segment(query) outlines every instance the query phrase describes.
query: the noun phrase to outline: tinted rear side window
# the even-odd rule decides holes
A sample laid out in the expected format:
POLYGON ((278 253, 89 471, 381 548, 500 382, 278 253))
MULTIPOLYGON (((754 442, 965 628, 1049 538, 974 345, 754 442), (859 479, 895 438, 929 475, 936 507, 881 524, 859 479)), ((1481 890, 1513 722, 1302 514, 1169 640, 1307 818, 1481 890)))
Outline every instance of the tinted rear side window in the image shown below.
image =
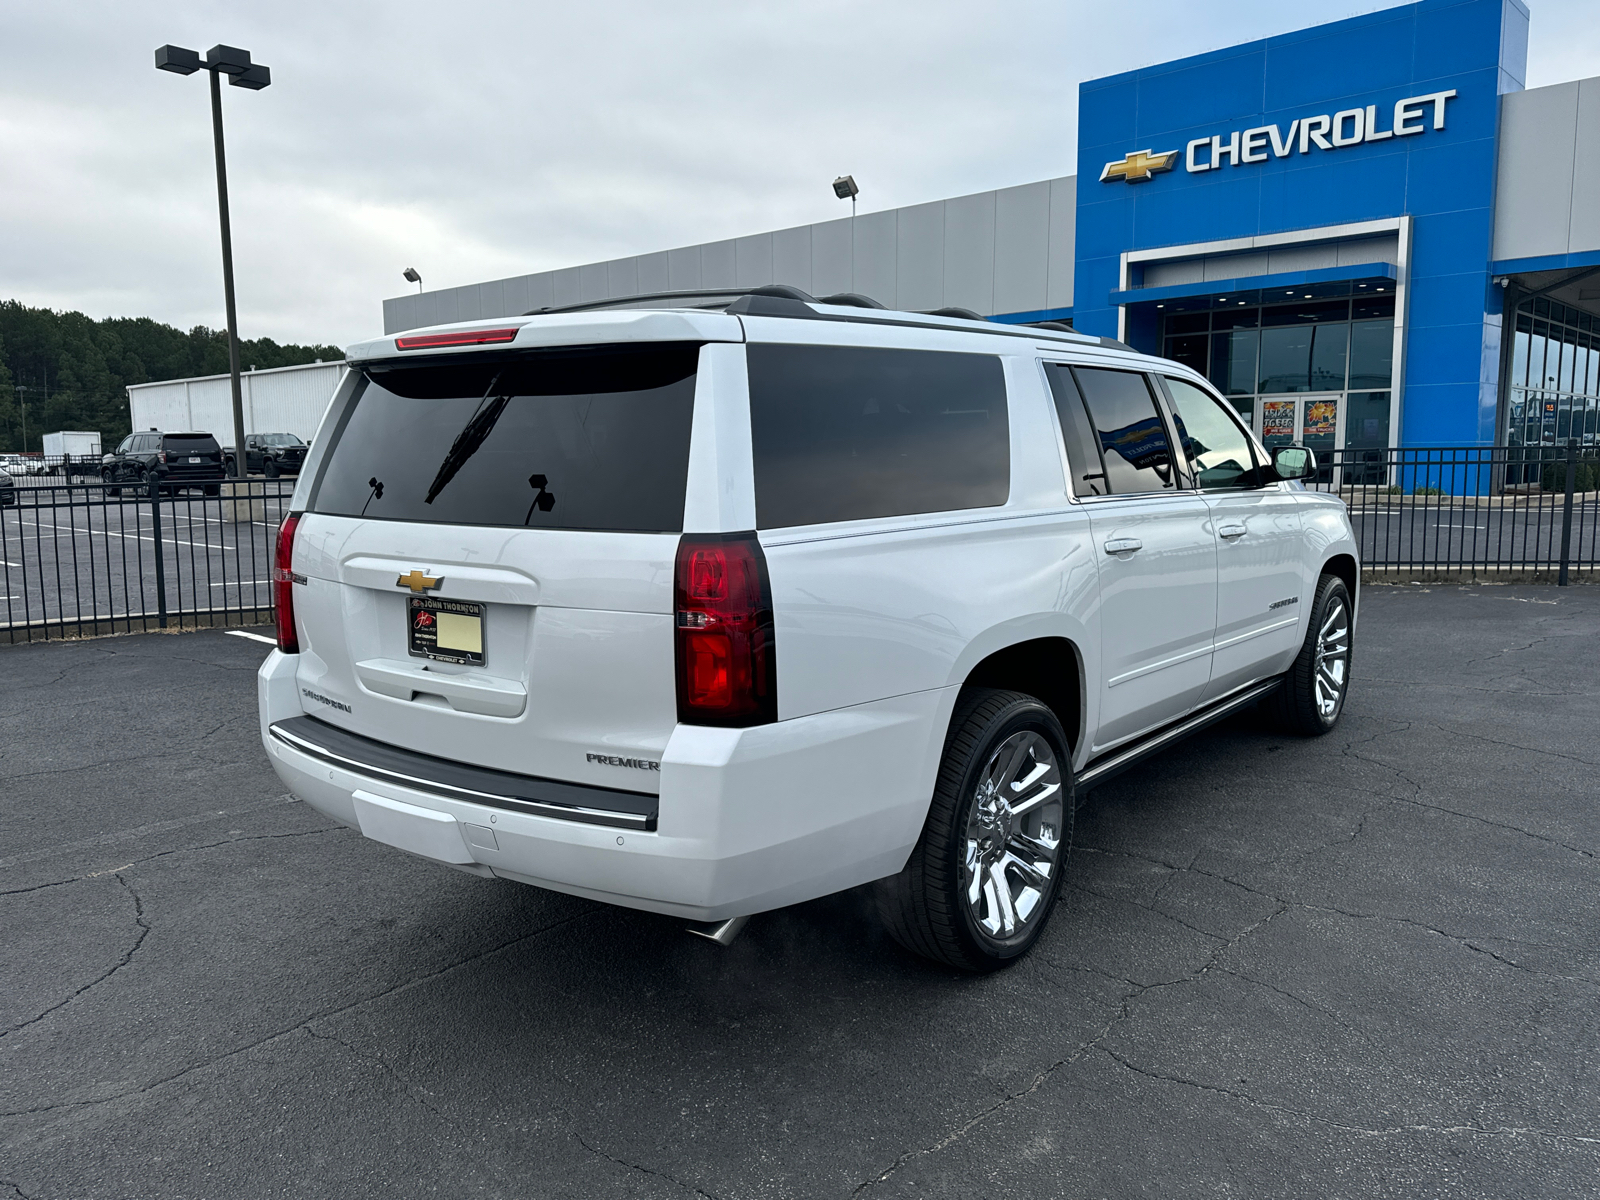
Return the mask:
POLYGON ((1130 372, 1095 368, 1074 368, 1084 400, 1099 443, 1111 493, 1117 494, 1160 491, 1175 488, 1174 467, 1168 435, 1144 375, 1130 372))
POLYGON ((1004 377, 999 358, 986 355, 894 349, 756 344, 747 348, 758 527, 768 528, 1004 505, 1009 495, 1009 428, 1004 377))
POLYGON ((615 531, 678 532, 682 529, 698 345, 665 345, 596 348, 501 357, 479 356, 436 364, 386 363, 365 367, 366 381, 336 432, 310 508, 320 513, 433 523, 615 531))

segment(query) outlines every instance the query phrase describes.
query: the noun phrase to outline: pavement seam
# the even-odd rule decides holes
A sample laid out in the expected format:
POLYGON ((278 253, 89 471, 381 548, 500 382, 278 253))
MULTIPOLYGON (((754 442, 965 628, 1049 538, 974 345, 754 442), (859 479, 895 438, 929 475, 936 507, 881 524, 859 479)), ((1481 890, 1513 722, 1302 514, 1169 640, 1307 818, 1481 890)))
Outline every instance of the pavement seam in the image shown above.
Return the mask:
POLYGON ((402 1076, 380 1057, 362 1050, 334 1034, 320 1032, 309 1022, 305 1027, 305 1031, 311 1038, 337 1044, 357 1058, 375 1065, 401 1088, 409 1098, 459 1132, 461 1126, 428 1100, 426 1091, 402 1076))

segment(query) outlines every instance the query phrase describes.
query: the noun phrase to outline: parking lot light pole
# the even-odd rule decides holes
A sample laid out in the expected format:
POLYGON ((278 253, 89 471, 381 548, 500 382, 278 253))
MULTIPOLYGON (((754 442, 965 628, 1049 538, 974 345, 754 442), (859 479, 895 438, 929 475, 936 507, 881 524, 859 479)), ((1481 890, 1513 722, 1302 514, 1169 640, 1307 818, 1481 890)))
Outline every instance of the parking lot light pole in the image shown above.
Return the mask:
POLYGON ((205 68, 209 76, 219 210, 229 354, 236 478, 243 479, 247 472, 238 339, 220 90, 220 77, 228 74, 230 85, 258 91, 270 85, 270 70, 265 65, 252 64, 249 51, 220 44, 211 48, 203 61, 196 51, 172 45, 161 46, 154 54, 157 69, 188 75, 205 68))

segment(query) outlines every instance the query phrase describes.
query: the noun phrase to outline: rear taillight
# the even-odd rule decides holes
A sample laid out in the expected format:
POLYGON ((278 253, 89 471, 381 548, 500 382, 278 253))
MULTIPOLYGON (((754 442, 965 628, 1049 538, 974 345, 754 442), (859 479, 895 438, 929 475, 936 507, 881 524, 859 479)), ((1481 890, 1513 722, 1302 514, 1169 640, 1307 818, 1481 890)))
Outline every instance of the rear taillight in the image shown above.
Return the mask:
POLYGON ((277 535, 272 575, 272 587, 276 616, 277 645, 281 652, 293 654, 299 651, 294 612, 292 560, 294 537, 299 519, 299 514, 289 514, 284 518, 277 535))
POLYGON ((677 554, 675 576, 677 705, 680 723, 743 727, 774 722, 777 718, 774 629, 770 588, 764 555, 754 533, 716 535, 689 535, 682 538, 677 554))
POLYGON ((158 461, 163 464, 167 464, 168 460, 167 452, 163 449, 158 452, 158 461))

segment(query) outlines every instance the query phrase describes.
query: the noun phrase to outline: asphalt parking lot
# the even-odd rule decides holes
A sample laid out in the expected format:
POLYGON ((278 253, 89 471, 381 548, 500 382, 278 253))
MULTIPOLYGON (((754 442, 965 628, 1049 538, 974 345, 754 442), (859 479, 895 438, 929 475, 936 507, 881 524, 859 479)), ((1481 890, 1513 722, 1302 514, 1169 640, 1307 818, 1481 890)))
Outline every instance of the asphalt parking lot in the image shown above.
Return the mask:
POLYGON ((1600 587, 1367 588, 1349 708, 1336 734, 1312 743, 1282 738, 1240 718, 1105 786, 1080 811, 1070 888, 1036 953, 1010 972, 966 978, 907 957, 881 934, 857 894, 761 916, 728 951, 683 935, 671 921, 451 872, 367 841, 285 796, 257 741, 253 674, 267 647, 220 631, 0 648, 0 1182, 22 1197, 447 1196, 590 1197, 1581 1197, 1600 1191, 1600 888, 1600 587))

